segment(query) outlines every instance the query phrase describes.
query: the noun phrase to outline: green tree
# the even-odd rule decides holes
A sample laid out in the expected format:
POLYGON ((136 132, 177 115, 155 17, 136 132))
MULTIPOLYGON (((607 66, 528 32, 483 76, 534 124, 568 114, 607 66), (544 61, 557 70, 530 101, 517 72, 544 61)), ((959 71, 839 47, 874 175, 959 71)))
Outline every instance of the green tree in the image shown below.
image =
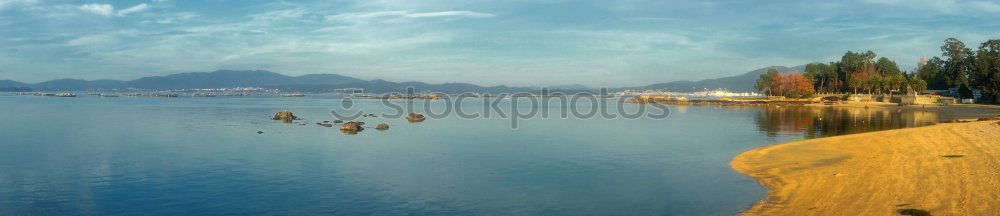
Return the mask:
POLYGON ((874 93, 880 94, 885 87, 886 83, 884 79, 884 77, 877 73, 873 73, 869 79, 865 81, 863 89, 864 88, 866 89, 870 92, 876 92, 874 93))
POLYGON ((890 93, 901 90, 905 86, 906 79, 896 63, 890 59, 885 57, 880 57, 875 64, 875 69, 878 75, 874 75, 872 80, 875 91, 879 93, 890 93))
POLYGON ((918 68, 916 72, 916 76, 921 79, 925 81, 929 89, 943 90, 952 87, 948 83, 944 69, 945 61, 938 57, 934 57, 929 59, 926 63, 918 68))
POLYGON ((819 77, 819 69, 817 68, 820 63, 811 63, 806 65, 803 75, 806 79, 815 83, 819 77))
POLYGON ((901 75, 901 72, 897 64, 893 61, 888 58, 884 57, 880 57, 875 64, 876 69, 879 73, 880 75, 887 76, 892 76, 901 75))
POLYGON ((870 84, 869 79, 875 74, 874 60, 877 56, 873 51, 859 52, 858 53, 848 51, 842 58, 840 63, 838 65, 838 77, 842 77, 842 81, 847 84, 845 90, 850 90, 856 93, 860 90, 870 90, 870 84))
POLYGON ((959 98, 962 99, 972 99, 973 97, 973 92, 970 87, 966 84, 961 84, 958 90, 959 98))
POLYGON ((907 86, 912 90, 918 92, 922 92, 927 89, 927 83, 923 80, 918 77, 913 77, 907 81, 907 86))
POLYGON ((947 38, 941 48, 942 56, 946 58, 944 66, 944 72, 949 86, 958 87, 963 84, 968 84, 968 76, 971 72, 972 67, 971 62, 973 54, 972 50, 959 40, 954 38, 947 38))
POLYGON ((780 82, 780 78, 781 74, 774 68, 769 68, 766 73, 760 75, 754 86, 756 90, 770 96, 775 89, 779 88, 780 82))
POLYGON ((994 39, 983 42, 976 53, 975 64, 975 70, 970 79, 974 86, 982 89, 988 98, 993 99, 999 99, 1000 93, 1000 39, 994 39))
POLYGON ((826 83, 821 87, 824 87, 826 92, 841 92, 841 90, 843 83, 841 76, 837 72, 837 68, 838 62, 831 62, 825 66, 824 75, 826 83))
POLYGON ((835 92, 839 90, 839 86, 835 86, 838 80, 838 76, 835 68, 836 64, 837 63, 833 62, 829 64, 819 63, 813 63, 806 65, 804 76, 813 82, 814 88, 816 91, 823 92, 835 92), (832 86, 833 90, 828 89, 832 86))

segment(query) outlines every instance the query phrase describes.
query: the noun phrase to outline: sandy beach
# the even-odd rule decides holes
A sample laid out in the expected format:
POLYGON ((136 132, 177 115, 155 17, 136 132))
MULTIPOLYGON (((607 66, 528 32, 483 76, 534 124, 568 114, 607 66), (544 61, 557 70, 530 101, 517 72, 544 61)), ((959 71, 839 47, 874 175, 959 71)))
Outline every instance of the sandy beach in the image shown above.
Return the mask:
POLYGON ((734 169, 759 181, 769 189, 768 197, 744 212, 744 215, 888 215, 929 213, 935 215, 1000 215, 1000 121, 977 121, 966 123, 947 123, 930 126, 841 136, 801 141, 750 150, 735 157, 731 164, 734 169))

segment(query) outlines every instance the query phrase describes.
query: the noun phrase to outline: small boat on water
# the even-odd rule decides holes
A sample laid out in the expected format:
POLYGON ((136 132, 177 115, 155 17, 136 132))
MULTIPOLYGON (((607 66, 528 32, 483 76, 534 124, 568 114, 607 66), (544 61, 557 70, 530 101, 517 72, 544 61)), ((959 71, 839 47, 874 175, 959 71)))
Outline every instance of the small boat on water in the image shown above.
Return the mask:
POLYGON ((144 96, 140 93, 125 93, 123 94, 122 95, 122 96, 131 97, 135 97, 144 96))
POLYGON ((56 97, 75 97, 78 95, 71 93, 59 93, 54 95, 56 97))
POLYGON ((304 97, 307 95, 300 93, 291 93, 289 94, 283 94, 280 96, 285 97, 304 97))

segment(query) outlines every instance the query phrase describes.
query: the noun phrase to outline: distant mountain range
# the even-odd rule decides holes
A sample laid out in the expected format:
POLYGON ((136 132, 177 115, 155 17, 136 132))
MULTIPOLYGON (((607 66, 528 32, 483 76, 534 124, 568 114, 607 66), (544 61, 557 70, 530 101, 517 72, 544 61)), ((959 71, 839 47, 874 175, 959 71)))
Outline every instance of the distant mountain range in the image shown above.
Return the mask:
MULTIPOLYGON (((35 90, 40 91, 61 91, 127 89, 127 88, 159 90, 196 89, 245 87, 260 87, 280 89, 284 91, 315 92, 327 92, 343 88, 363 88, 367 92, 379 93, 392 92, 405 92, 408 87, 413 87, 417 91, 430 91, 448 93, 474 92, 493 93, 537 92, 540 88, 499 86, 481 86, 465 83, 453 83, 431 84, 420 82, 392 82, 379 79, 373 80, 366 80, 333 74, 315 74, 299 76, 288 76, 268 71, 256 70, 244 71, 220 70, 213 72, 197 72, 148 77, 129 81, 113 80, 99 80, 61 79, 32 84, 8 80, 0 80, 0 89, 11 91, 35 90)), ((682 92, 700 91, 706 89, 727 89, 735 91, 752 91, 753 84, 759 75, 767 71, 767 67, 736 76, 698 81, 677 81, 637 87, 617 88, 611 90, 664 90, 682 92)), ((548 87, 553 90, 566 92, 585 91, 596 91, 596 89, 581 85, 564 85, 548 87)), ((775 66, 780 72, 801 71, 805 66, 789 67, 775 66)))
POLYGON ((11 80, 0 80, 0 87, 28 87, 29 85, 27 84, 11 80))
POLYGON ((255 70, 247 71, 221 70, 213 72, 197 72, 148 77, 130 81, 110 80, 99 80, 61 79, 32 84, 8 80, 0 80, 0 88, 30 88, 37 91, 58 91, 128 89, 129 88, 155 90, 198 89, 244 87, 256 87, 275 88, 287 91, 316 92, 329 92, 336 89, 349 88, 362 88, 366 91, 379 93, 390 92, 405 92, 408 87, 413 87, 417 91, 434 91, 448 93, 477 92, 492 93, 517 92, 529 92, 538 89, 501 86, 487 87, 463 83, 428 84, 421 82, 393 82, 382 80, 366 80, 333 74, 315 74, 292 77, 268 71, 255 70))
POLYGON ((645 86, 621 88, 623 90, 661 90, 677 92, 692 92, 701 91, 707 89, 727 89, 734 92, 749 92, 754 91, 754 85, 759 76, 767 72, 768 68, 774 68, 783 73, 792 72, 800 72, 804 71, 805 65, 792 67, 778 66, 767 67, 755 70, 739 75, 735 76, 695 81, 678 81, 653 84, 645 86))

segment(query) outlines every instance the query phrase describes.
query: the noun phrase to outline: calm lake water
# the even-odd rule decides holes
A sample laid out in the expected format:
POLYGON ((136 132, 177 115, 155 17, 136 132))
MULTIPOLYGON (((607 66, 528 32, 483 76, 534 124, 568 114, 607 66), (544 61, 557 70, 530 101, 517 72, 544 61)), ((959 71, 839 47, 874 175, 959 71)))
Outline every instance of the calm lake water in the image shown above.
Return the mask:
MULTIPOLYGON (((0 215, 321 215, 330 214, 353 215, 734 215, 765 196, 765 190, 753 180, 728 168, 731 157, 750 148, 809 138, 919 125, 939 120, 933 114, 832 108, 729 108, 705 106, 672 106, 672 115, 665 119, 531 119, 520 122, 517 130, 510 129, 510 119, 464 119, 452 117, 409 124, 405 119, 367 118, 368 126, 383 122, 392 126, 388 131, 367 130, 355 135, 345 135, 335 128, 318 127, 315 122, 332 119, 329 110, 340 105, 339 98, 107 98, 91 97, 69 98, 0 96, 0 206, 0 215), (291 110, 307 125, 289 124, 269 120, 275 111, 291 110)), ((377 101, 356 100, 354 105, 373 113, 386 109, 377 101)), ((481 110, 482 102, 462 105, 481 110)))

